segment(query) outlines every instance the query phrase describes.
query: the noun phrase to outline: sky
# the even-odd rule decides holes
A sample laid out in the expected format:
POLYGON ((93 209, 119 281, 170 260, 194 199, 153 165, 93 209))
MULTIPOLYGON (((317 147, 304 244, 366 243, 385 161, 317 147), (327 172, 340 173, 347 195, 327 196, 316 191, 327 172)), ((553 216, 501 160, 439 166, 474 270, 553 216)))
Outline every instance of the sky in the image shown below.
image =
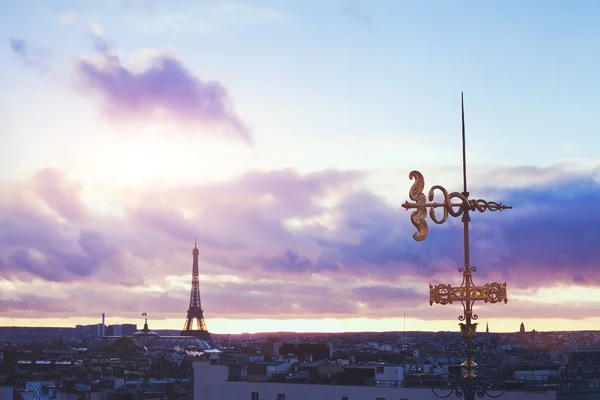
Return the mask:
POLYGON ((599 107, 600 3, 593 1, 475 1, 219 0, 108 0, 100 2, 22 0, 0 5, 1 50, 0 141, 0 325, 67 326, 99 322, 104 312, 108 323, 143 323, 140 313, 146 312, 152 329, 182 329, 189 301, 194 238, 200 251, 201 296, 208 330, 217 333, 276 331, 345 331, 458 330, 460 305, 429 305, 429 282, 460 285, 463 260, 460 220, 431 225, 426 241, 414 242, 410 214, 400 206, 408 197, 411 169, 423 172, 427 188, 439 183, 451 191, 461 191, 460 95, 464 90, 470 196, 513 205, 513 210, 472 215, 471 254, 475 284, 508 281, 508 304, 475 304, 478 322, 497 332, 518 331, 520 322, 537 331, 597 329, 600 319, 600 260, 599 107))

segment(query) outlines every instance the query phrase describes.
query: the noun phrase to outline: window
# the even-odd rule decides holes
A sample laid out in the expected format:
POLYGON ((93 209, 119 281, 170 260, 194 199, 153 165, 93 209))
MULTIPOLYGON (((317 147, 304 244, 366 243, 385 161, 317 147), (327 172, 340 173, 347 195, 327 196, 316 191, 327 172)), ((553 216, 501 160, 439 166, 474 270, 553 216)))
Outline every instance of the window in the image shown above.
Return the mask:
POLYGON ((348 400, 348 396, 342 396, 341 400, 348 400))
POLYGON ((385 400, 385 398, 383 397, 377 397, 376 400, 385 400))
POLYGON ((383 374, 384 372, 384 368, 383 366, 380 366, 376 367, 376 373, 379 374, 383 374))
POLYGON ((278 393, 277 396, 277 400, 285 400, 286 398, 285 399, 285 394, 283 393, 278 393))
POLYGON ((259 393, 257 392, 251 392, 251 400, 259 400, 259 393))

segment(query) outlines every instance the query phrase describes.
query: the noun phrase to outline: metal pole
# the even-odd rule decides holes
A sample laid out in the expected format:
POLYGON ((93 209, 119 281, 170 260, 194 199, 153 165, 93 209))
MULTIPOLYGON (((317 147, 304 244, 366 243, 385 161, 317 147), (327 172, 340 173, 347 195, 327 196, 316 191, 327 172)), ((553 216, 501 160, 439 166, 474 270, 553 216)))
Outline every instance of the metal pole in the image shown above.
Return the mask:
MULTIPOLYGON (((464 273, 466 292, 466 297, 464 305, 466 324, 470 332, 472 328, 472 302, 470 298, 470 288, 472 281, 472 275, 470 261, 470 246, 469 227, 470 219, 469 210, 465 209, 462 219, 463 224, 464 248, 464 273)), ((474 393, 472 390, 472 380, 475 376, 474 371, 475 366, 472 359, 473 355, 472 341, 467 338, 466 343, 467 366, 465 376, 468 380, 465 396, 465 400, 474 400, 474 393)), ((461 94, 461 113, 462 143, 463 195, 468 201, 469 195, 467 184, 466 144, 464 105, 464 99, 462 91, 461 94)))

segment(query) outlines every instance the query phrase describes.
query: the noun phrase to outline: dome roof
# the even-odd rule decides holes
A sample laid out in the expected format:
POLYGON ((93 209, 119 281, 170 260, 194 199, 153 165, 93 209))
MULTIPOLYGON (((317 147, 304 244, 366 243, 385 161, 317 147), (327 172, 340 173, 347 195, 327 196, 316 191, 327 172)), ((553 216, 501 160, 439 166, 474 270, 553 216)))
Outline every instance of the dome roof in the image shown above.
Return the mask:
POLYGON ((189 349, 194 348, 200 350, 210 350, 211 346, 208 342, 197 338, 192 337, 178 336, 162 336, 155 339, 147 345, 148 347, 154 349, 173 349, 177 347, 183 349, 189 349))
POLYGON ((94 339, 88 343, 88 348, 93 351, 96 351, 110 349, 116 350, 118 349, 122 350, 127 349, 133 350, 134 349, 143 349, 143 344, 136 338, 129 337, 123 336, 105 336, 103 337, 99 337, 94 339))
POLYGON ((146 317, 143 329, 138 331, 133 334, 133 336, 138 337, 148 337, 150 336, 155 337, 159 336, 159 334, 153 331, 149 330, 148 323, 146 317))
POLYGON ((147 331, 141 330, 134 333, 133 336, 159 336, 159 334, 153 331, 147 331))

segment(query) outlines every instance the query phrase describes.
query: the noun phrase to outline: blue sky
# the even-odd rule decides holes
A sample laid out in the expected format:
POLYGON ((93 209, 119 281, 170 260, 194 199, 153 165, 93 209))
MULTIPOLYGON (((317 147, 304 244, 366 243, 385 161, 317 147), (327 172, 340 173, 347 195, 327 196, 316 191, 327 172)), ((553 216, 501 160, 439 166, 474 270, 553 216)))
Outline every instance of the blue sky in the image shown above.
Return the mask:
MULTIPOLYGON (((427 184, 456 185, 460 160, 460 92, 465 91, 468 156, 475 184, 493 194, 498 188, 531 186, 572 177, 594 177, 600 145, 598 111, 600 35, 599 2, 529 1, 352 1, 338 0, 206 1, 114 0, 98 2, 25 0, 1 5, 0 32, 7 44, 0 52, 1 76, 0 117, 4 123, 0 156, 4 161, 0 179, 23 190, 44 177, 53 177, 62 208, 68 191, 90 210, 115 219, 128 217, 129 198, 141 198, 157 188, 191 186, 213 185, 250 185, 230 190, 239 194, 257 183, 239 178, 251 171, 276 171, 289 167, 304 177, 327 169, 366 172, 368 180, 357 185, 398 206, 405 199, 410 169, 424 169, 427 184), (197 125, 170 125, 177 117, 164 121, 138 118, 133 126, 109 119, 101 91, 92 96, 80 77, 82 61, 104 55, 94 51, 94 40, 106 40, 131 72, 148 67, 158 54, 165 54, 202 82, 216 81, 226 89, 236 116, 249 128, 254 144, 249 146, 232 135, 225 137, 197 125), (10 38, 23 40, 28 53, 22 58, 9 46, 10 38), (38 175, 48 167, 60 174, 38 175)), ((67 222, 58 218, 77 233, 89 228, 108 237, 107 222, 96 216, 93 223, 67 222)), ((131 238, 113 238, 112 246, 132 257, 131 238)), ((281 248, 304 248, 316 258, 313 237, 281 248)), ((135 262, 156 266, 157 280, 165 277, 159 266, 171 262, 163 258, 135 262)), ((182 250, 182 276, 187 280, 187 245, 179 241, 172 245, 182 250)), ((348 187, 335 194, 323 194, 322 203, 341 199, 348 187)), ((161 284, 154 282, 136 283, 141 291, 161 284)), ((179 204, 179 211, 190 216, 192 206, 179 204)), ((76 238, 64 242, 77 249, 76 238)), ((187 222, 202 227, 202 219, 187 222)), ((13 249, 5 249, 9 261, 13 249)), ((174 227, 164 219, 161 226, 174 227)))
MULTIPOLYGON (((455 162, 459 124, 458 100, 461 89, 466 93, 470 155, 473 162, 545 165, 572 158, 595 158, 598 101, 597 56, 599 48, 598 5, 594 2, 447 2, 404 2, 280 1, 239 3, 228 12, 214 10, 232 3, 213 1, 161 1, 124 5, 123 1, 96 3, 14 1, 1 16, 3 36, 24 38, 34 46, 52 50, 51 66, 64 67, 72 57, 90 53, 89 23, 100 23, 107 37, 128 53, 144 48, 169 49, 177 52, 186 65, 202 78, 222 81, 232 94, 240 113, 253 124, 257 142, 300 143, 315 152, 292 157, 309 169, 327 166, 354 167, 388 164, 385 160, 400 158, 417 161, 402 149, 412 142, 435 142, 448 147, 449 156, 433 156, 423 162, 455 162), (365 150, 382 151, 381 146, 371 147, 365 138, 384 137, 391 145, 381 158, 365 150), (63 26, 59 16, 75 9, 80 20, 78 26, 63 26), (345 143, 354 154, 329 150, 345 143)), ((23 68, 6 48, 1 59, 10 74, 3 74, 3 86, 11 94, 23 98, 28 90, 41 90, 49 96, 66 89, 23 68)), ((272 157, 273 165, 285 164, 285 157, 272 157)), ((25 126, 14 128, 25 141, 25 126)), ((4 110, 12 110, 19 106, 13 101, 4 110)), ((73 92, 74 102, 84 103, 73 92)))

